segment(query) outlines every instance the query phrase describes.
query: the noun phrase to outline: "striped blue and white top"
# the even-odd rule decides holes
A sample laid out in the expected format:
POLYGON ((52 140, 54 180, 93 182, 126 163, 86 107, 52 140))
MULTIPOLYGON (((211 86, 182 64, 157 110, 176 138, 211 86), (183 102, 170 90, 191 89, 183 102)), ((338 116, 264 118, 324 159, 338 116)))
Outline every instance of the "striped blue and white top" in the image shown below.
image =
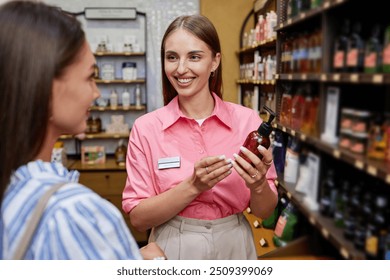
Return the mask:
POLYGON ((18 168, 11 178, 11 181, 6 191, 1 208, 0 225, 0 259, 11 259, 31 217, 32 210, 46 190, 55 184, 64 181, 68 183, 57 191, 50 199, 32 241, 31 245, 26 254, 25 259, 72 259, 76 260, 89 259, 107 259, 111 260, 122 259, 142 259, 138 246, 130 232, 119 210, 113 205, 88 188, 78 183, 79 173, 75 171, 69 171, 62 164, 45 162, 38 160, 18 168))

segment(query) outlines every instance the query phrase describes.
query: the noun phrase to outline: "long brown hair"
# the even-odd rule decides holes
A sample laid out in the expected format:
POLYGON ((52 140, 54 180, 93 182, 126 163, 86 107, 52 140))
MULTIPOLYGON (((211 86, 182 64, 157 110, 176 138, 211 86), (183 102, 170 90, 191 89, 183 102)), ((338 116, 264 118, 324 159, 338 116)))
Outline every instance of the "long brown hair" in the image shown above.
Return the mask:
POLYGON ((0 156, 0 204, 6 188, 13 172, 22 165, 27 163, 36 157, 42 146, 47 129, 47 124, 50 116, 52 96, 52 85, 54 78, 61 76, 64 69, 74 61, 85 41, 85 35, 78 20, 57 8, 40 2, 24 1, 10 1, 0 7, 0 129, 1 133, 0 156))
MULTIPOLYGON (((181 28, 191 33, 208 45, 214 56, 218 53, 221 53, 221 49, 218 34, 213 24, 207 17, 200 15, 188 15, 177 17, 168 27, 163 37, 161 47, 162 84, 163 92, 164 105, 166 105, 178 94, 174 88, 170 83, 164 71, 165 65, 164 59, 165 55, 165 43, 168 36, 173 32, 181 28)), ((222 60, 218 67, 209 79, 209 88, 211 92, 215 92, 222 100, 222 60)))

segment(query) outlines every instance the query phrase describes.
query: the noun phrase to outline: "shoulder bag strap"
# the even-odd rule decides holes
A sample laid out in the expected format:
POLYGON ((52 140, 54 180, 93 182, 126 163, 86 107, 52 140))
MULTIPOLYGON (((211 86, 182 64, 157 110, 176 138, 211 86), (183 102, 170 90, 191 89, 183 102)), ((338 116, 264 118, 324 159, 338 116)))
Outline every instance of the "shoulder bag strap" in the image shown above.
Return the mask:
POLYGON ((15 251, 14 255, 12 259, 17 260, 23 259, 28 248, 37 226, 40 220, 45 208, 48 201, 52 195, 54 193, 61 187, 67 183, 65 181, 60 183, 56 184, 51 188, 41 197, 33 211, 32 217, 28 224, 19 244, 15 251))

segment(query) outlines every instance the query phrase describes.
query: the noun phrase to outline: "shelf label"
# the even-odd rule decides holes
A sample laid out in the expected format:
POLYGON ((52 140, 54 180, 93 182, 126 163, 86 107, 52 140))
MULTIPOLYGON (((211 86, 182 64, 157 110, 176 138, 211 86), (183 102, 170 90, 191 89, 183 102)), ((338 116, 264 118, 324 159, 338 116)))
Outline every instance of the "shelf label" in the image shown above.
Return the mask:
POLYGON ((374 76, 373 74, 372 82, 375 83, 383 83, 383 75, 381 74, 375 74, 374 76))
POLYGON ((334 82, 335 81, 339 81, 340 79, 340 74, 334 74, 333 77, 334 82))
POLYGON ((85 11, 85 18, 88 19, 128 19, 133 20, 137 18, 137 12, 135 8, 85 8, 84 13, 85 11))
POLYGON ((350 81, 355 83, 358 82, 359 78, 359 74, 351 74, 350 79, 350 81))
POLYGON ((340 253, 345 259, 349 259, 349 254, 347 250, 343 247, 341 248, 340 249, 340 253))
POLYGON ((292 80, 292 74, 288 74, 287 77, 289 80, 292 80))
POLYGON ((304 141, 306 140, 306 135, 305 134, 301 134, 300 137, 301 140, 304 141))
POLYGON ((315 221, 316 222, 314 217, 312 216, 309 217, 309 222, 313 225, 315 225, 315 221))
POLYGON ((277 186, 279 185, 279 181, 277 180, 274 181, 276 187, 277 186))
POLYGON ((290 200, 292 196, 290 192, 287 192, 287 196, 290 200))
POLYGON ((321 81, 326 81, 327 79, 327 75, 325 74, 321 74, 321 81))
POLYGON ((333 156, 336 158, 340 158, 340 151, 338 150, 333 150, 333 156))
POLYGON ((302 74, 302 80, 307 80, 307 74, 302 74))
POLYGON ((291 130, 291 135, 293 136, 297 135, 296 134, 295 130, 291 130))
POLYGON ((329 231, 327 229, 323 228, 321 230, 322 235, 327 239, 328 239, 329 235, 329 231))
POLYGON ((286 127, 282 127, 282 131, 285 132, 286 132, 286 127))
POLYGON ((367 171, 368 173, 374 176, 378 175, 377 174, 377 169, 373 166, 368 166, 367 171))
POLYGON ((355 163, 355 167, 359 169, 363 169, 364 167, 364 163, 362 161, 358 160, 356 160, 355 163))
POLYGON ((330 1, 328 1, 324 3, 324 7, 325 9, 329 7, 330 5, 330 1))
POLYGON ((387 175, 386 178, 386 182, 390 184, 390 175, 387 175))
POLYGON ((292 23, 292 19, 290 19, 292 18, 288 19, 287 24, 291 24, 292 23))

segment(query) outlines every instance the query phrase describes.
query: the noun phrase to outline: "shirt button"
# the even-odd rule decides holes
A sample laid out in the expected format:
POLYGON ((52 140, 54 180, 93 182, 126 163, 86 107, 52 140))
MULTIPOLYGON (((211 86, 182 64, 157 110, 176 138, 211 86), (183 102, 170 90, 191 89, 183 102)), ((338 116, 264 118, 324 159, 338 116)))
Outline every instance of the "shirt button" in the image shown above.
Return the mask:
POLYGON ((206 229, 210 229, 211 228, 211 224, 206 224, 205 227, 206 229))
POLYGON ((204 150, 199 150, 199 153, 202 154, 204 153, 204 150))

